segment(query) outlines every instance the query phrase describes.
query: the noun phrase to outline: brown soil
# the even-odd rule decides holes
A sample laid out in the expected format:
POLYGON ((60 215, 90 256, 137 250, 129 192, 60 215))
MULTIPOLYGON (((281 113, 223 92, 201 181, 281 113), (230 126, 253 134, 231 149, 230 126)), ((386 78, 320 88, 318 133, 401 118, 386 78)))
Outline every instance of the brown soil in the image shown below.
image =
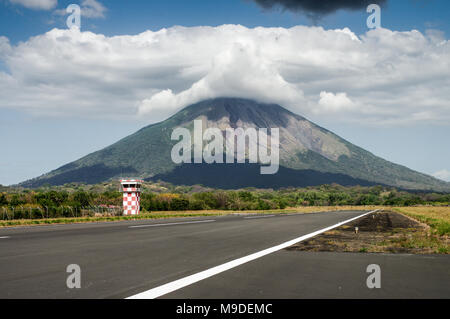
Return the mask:
POLYGON ((320 235, 287 248, 287 250, 314 251, 351 252, 376 252, 399 253, 413 253, 417 254, 430 253, 434 252, 431 247, 423 247, 421 240, 427 236, 427 227, 424 225, 399 213, 383 211, 368 215, 362 218, 320 235))

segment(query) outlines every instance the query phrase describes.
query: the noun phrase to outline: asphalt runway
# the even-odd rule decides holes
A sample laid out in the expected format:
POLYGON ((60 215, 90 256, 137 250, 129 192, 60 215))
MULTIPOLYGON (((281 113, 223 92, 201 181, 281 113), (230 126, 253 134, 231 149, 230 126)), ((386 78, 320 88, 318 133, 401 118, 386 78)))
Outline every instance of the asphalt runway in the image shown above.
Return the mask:
POLYGON ((260 299, 376 299, 450 299, 450 258, 446 256, 429 255, 425 256, 402 254, 371 254, 320 252, 304 252, 283 250, 205 280, 168 294, 163 298, 184 298, 188 296, 194 299, 212 298, 217 299, 241 298, 260 299), (367 266, 373 264, 380 265, 381 275, 381 287, 377 289, 368 289, 366 282, 367 278, 370 274, 366 272, 367 266))
MULTIPOLYGON (((125 298, 138 295, 192 277, 221 265, 235 261, 361 215, 362 211, 348 211, 310 214, 237 216, 132 221, 103 223, 9 228, 0 229, 0 298, 125 298), (69 264, 78 264, 81 269, 81 289, 69 289, 65 283, 70 274, 65 271, 69 264)), ((309 253, 281 250, 267 254, 161 295, 160 298, 398 298, 450 298, 449 279, 450 260, 448 256, 429 256, 309 253), (379 263, 382 275, 382 289, 367 289, 365 268, 369 263, 379 263)))

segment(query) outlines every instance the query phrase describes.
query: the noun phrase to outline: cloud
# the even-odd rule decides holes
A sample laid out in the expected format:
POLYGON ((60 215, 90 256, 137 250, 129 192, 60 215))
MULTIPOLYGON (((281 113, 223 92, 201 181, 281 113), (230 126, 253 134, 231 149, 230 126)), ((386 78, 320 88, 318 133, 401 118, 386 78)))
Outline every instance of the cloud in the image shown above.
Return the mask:
POLYGON ((11 53, 11 49, 10 43, 8 38, 4 36, 0 36, 0 61, 3 60, 1 59, 11 53))
POLYGON ((309 15, 320 16, 333 13, 341 9, 346 10, 355 10, 364 9, 371 4, 377 4, 384 5, 388 0, 316 0, 252 0, 265 9, 271 9, 279 7, 283 8, 283 9, 295 12, 303 12, 309 15))
POLYGON ((83 0, 81 8, 81 12, 82 16, 89 18, 105 18, 104 13, 106 12, 106 8, 99 2, 95 0, 83 0))
POLYGON ((158 112, 172 113, 182 106, 194 103, 202 100, 219 96, 236 96, 261 100, 266 101, 276 101, 282 104, 289 103, 294 100, 298 102, 305 102, 302 91, 284 80, 275 67, 273 62, 263 56, 254 45, 250 44, 235 43, 227 50, 215 56, 212 62, 210 70, 206 75, 196 82, 188 89, 174 95, 171 90, 165 90, 155 95, 150 99, 143 100, 139 107, 139 113, 144 114, 158 112))
POLYGON ((262 102, 277 103, 312 119, 329 120, 370 125, 407 125, 428 123, 450 125, 450 91, 445 89, 450 86, 450 42, 434 31, 425 35, 417 31, 398 32, 385 29, 376 29, 357 37, 350 29, 326 30, 320 27, 267 28, 261 27, 251 29, 238 25, 223 25, 216 27, 174 27, 157 31, 148 31, 135 35, 112 36, 66 29, 55 29, 12 46, 5 37, 0 38, 0 80, 0 107, 19 110, 43 116, 78 116, 88 118, 115 118, 145 121, 149 123, 162 120, 189 104, 208 98, 227 96, 251 98, 262 102))
POLYGON ((57 4, 57 0, 9 0, 10 2, 14 4, 21 5, 27 8, 37 10, 50 10, 56 7, 57 4))
MULTIPOLYGON (((81 11, 81 16, 85 17, 86 18, 105 18, 105 14, 107 10, 107 9, 103 4, 98 1, 94 0, 83 0, 80 7, 81 11)), ((67 15, 66 9, 58 9, 53 12, 53 14, 61 16, 67 15)))
POLYGON ((444 181, 450 182, 450 171, 446 169, 444 169, 442 170, 437 172, 433 174, 431 174, 435 177, 444 181))
POLYGON ((336 112, 347 109, 352 109, 355 105, 348 97, 346 92, 336 94, 327 92, 323 90, 320 94, 319 106, 321 106, 321 109, 316 109, 317 112, 325 111, 336 112))

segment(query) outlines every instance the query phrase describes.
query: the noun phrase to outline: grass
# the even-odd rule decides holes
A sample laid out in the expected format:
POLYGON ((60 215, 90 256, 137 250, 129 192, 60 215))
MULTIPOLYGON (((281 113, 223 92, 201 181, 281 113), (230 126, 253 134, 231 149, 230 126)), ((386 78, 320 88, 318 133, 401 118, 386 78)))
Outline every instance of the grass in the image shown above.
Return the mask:
POLYGON ((422 206, 417 207, 393 207, 390 210, 400 213, 429 226, 429 231, 424 230, 420 232, 410 232, 404 231, 402 235, 395 242, 402 247, 408 248, 427 249, 435 253, 444 254, 450 254, 450 207, 422 206))
POLYGON ((428 225, 432 230, 436 234, 440 236, 446 236, 450 235, 450 207, 434 207, 422 206, 420 207, 396 207, 392 209, 395 211, 401 213, 428 225))
POLYGON ((395 240, 391 240, 392 244, 405 248, 410 249, 417 249, 421 251, 433 253, 445 254, 449 254, 449 245, 448 238, 439 236, 435 234, 429 234, 426 232, 418 232, 413 234, 409 234, 405 233, 395 240))
POLYGON ((191 214, 187 213, 169 214, 161 214, 157 213, 155 214, 142 214, 138 216, 113 216, 91 217, 67 218, 41 219, 24 219, 18 220, 0 221, 0 227, 25 226, 57 224, 89 223, 92 222, 109 222, 130 220, 153 219, 184 217, 192 217, 211 216, 211 214, 203 213, 191 214))
MULTIPOLYGON (((68 218, 64 217, 60 218, 42 219, 30 219, 8 220, 0 221, 0 227, 27 226, 37 225, 60 224, 85 223, 96 222, 110 222, 132 220, 158 219, 171 218, 216 216, 243 213, 239 211, 234 211, 206 210, 204 211, 171 211, 143 213, 137 216, 106 216, 84 217, 72 217, 68 218)), ((269 210, 267 211, 246 211, 245 214, 253 214, 257 213, 261 214, 286 213, 292 212, 289 210, 269 210)))
POLYGON ((386 210, 391 210, 409 217, 429 226, 430 229, 416 232, 405 230, 402 231, 400 236, 394 240, 394 243, 405 248, 420 249, 425 251, 427 250, 434 253, 445 254, 450 254, 450 207, 422 206, 418 206, 416 207, 400 207, 386 208, 386 210))
MULTIPOLYGON (((435 207, 421 206, 419 207, 365 207, 366 210, 381 209, 385 212, 394 212, 408 217, 421 223, 423 225, 416 227, 394 228, 389 231, 373 231, 360 233, 360 237, 351 235, 348 231, 352 229, 352 225, 344 225, 337 229, 322 234, 322 239, 318 237, 312 240, 311 247, 304 247, 318 252, 319 246, 328 251, 344 251, 366 253, 403 253, 401 252, 420 254, 450 254, 450 238, 449 234, 450 212, 450 207, 435 207)), ((355 207, 346 207, 346 209, 355 209, 355 207)))

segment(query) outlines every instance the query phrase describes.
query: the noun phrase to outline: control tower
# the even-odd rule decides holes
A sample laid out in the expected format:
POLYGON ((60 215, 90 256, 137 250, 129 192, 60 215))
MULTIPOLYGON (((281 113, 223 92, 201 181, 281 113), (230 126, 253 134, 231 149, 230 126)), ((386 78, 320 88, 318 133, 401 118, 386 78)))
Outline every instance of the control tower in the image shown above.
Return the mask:
POLYGON ((142 180, 132 179, 127 180, 121 180, 121 186, 123 194, 123 215, 139 215, 140 211, 140 202, 141 186, 143 182, 142 180))

